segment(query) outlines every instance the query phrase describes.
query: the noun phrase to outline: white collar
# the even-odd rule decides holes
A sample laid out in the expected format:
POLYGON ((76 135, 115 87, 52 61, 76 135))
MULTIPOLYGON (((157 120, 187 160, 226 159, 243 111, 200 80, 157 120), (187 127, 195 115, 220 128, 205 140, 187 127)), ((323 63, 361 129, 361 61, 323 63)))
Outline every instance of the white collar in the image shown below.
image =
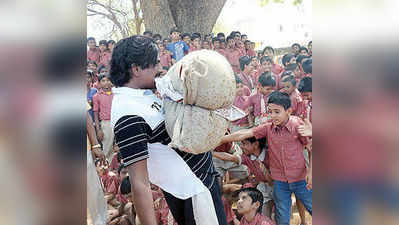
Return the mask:
POLYGON ((264 149, 263 148, 261 153, 257 158, 256 156, 252 154, 250 155, 250 159, 253 160, 259 159, 260 161, 264 161, 266 153, 266 150, 264 149))
POLYGON ((116 87, 112 88, 112 92, 115 94, 127 94, 140 97, 142 96, 154 94, 153 93, 150 89, 137 89, 126 87, 119 87, 115 88, 116 87))

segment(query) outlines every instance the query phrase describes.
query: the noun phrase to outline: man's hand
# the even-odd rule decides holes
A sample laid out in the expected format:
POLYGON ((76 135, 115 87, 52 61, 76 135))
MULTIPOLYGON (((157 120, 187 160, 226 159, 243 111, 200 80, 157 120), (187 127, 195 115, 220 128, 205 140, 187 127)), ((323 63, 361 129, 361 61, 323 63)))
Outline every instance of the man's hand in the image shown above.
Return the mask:
POLYGON ((312 172, 310 169, 307 173, 306 178, 306 185, 307 183, 306 188, 309 190, 313 189, 312 188, 312 172))
POLYGON ((298 131, 302 136, 306 137, 309 136, 307 137, 312 137, 312 125, 308 118, 305 119, 305 124, 298 127, 298 131))
POLYGON ((97 136, 98 140, 102 142, 104 138, 104 134, 101 129, 98 129, 97 132, 97 136))

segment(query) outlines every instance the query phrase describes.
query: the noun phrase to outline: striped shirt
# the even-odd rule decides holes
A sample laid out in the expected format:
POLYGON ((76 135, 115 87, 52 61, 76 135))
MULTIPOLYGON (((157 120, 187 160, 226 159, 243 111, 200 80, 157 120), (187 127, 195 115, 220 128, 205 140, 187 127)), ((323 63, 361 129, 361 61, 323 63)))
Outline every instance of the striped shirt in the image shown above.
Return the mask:
MULTIPOLYGON (((166 130, 165 122, 160 123, 153 131, 151 128, 142 117, 135 115, 128 115, 120 118, 116 123, 114 128, 115 140, 120 150, 124 164, 128 166, 139 161, 149 158, 148 147, 148 143, 160 143, 165 145, 169 144, 171 140, 166 130)), ((218 174, 214 167, 212 159, 212 154, 210 151, 205 153, 196 155, 184 152, 174 149, 183 159, 199 179, 209 188, 211 188, 218 174)))

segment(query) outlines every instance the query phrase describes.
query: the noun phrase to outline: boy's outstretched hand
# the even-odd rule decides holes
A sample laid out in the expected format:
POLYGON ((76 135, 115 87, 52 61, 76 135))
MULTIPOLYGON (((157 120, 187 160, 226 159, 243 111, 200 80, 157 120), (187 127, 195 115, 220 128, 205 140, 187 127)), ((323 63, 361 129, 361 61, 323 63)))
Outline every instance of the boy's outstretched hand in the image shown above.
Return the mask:
POLYGON ((307 137, 312 137, 312 125, 308 118, 306 118, 305 121, 304 125, 300 125, 298 128, 298 131, 302 136, 307 137))

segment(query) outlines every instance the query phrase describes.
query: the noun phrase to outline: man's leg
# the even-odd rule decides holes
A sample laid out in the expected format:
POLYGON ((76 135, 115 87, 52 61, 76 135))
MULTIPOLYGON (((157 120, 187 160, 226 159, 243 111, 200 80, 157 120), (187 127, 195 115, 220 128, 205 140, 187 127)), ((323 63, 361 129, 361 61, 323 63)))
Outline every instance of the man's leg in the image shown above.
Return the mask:
MULTIPOLYGON (((190 202, 191 204, 191 198, 190 198, 186 200, 182 200, 175 197, 167 192, 163 191, 164 196, 170 210, 176 222, 180 225, 180 224, 195 225, 195 221, 192 222, 194 223, 188 224, 186 222, 186 201, 190 202)), ((192 215, 192 211, 191 209, 191 213, 192 215)))
POLYGON ((290 223, 291 207, 292 202, 291 199, 291 195, 292 193, 287 182, 275 181, 274 180, 273 191, 275 201, 276 211, 276 218, 277 225, 289 225, 290 223))
POLYGON ((297 200, 301 201, 301 202, 305 207, 308 212, 312 215, 312 190, 308 190, 306 187, 306 181, 302 180, 304 181, 300 181, 296 182, 290 184, 291 189, 294 193, 296 197, 297 200))

